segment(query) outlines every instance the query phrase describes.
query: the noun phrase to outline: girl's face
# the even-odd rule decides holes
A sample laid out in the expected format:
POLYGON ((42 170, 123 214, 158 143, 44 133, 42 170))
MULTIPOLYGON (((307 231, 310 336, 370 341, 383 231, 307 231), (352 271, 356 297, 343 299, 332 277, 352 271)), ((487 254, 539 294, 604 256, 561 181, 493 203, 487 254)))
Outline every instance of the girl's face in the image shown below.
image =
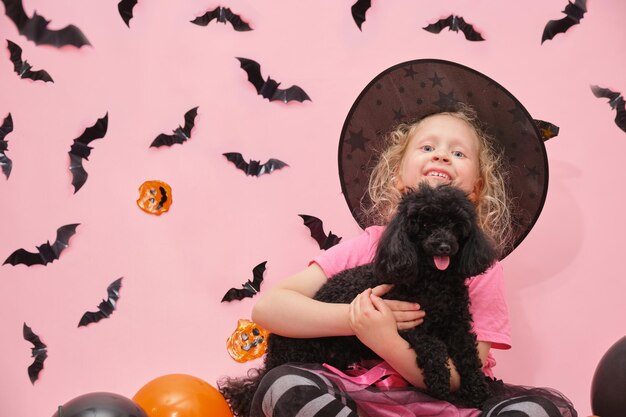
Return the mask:
POLYGON ((463 120, 453 116, 440 114, 431 116, 421 121, 409 141, 400 165, 396 187, 403 192, 407 187, 416 188, 421 181, 426 181, 432 186, 444 184, 450 184, 459 188, 469 194, 476 191, 476 187, 479 183, 479 140, 473 127, 463 120))

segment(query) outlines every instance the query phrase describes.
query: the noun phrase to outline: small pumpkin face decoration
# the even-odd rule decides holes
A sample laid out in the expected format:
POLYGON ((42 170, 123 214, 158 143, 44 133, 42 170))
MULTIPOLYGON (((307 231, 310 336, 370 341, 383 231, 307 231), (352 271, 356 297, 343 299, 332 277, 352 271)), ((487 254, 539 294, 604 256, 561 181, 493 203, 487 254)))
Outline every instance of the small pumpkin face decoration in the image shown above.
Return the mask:
POLYGON ((172 203, 172 196, 171 187, 164 182, 156 180, 147 181, 142 184, 139 189, 140 195, 137 204, 144 212, 155 215, 160 215, 163 213, 168 211, 170 206, 172 203))
POLYGON ((264 356, 267 346, 267 337, 269 333, 264 329, 253 322, 245 319, 239 319, 237 328, 227 340, 227 351, 234 360, 241 363, 264 356))

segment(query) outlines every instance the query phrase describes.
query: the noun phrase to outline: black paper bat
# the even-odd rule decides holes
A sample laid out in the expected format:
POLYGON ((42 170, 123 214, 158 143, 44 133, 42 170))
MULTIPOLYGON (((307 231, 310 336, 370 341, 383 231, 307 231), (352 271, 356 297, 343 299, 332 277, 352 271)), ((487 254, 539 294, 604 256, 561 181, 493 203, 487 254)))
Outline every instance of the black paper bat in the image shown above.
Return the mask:
POLYGON ((261 283, 263 282, 263 274, 266 269, 266 265, 267 261, 265 261, 254 267, 253 272, 253 277, 252 281, 248 280, 243 284, 241 289, 233 288, 229 289, 223 297, 221 302, 236 300, 240 300, 247 297, 252 297, 257 294, 260 290, 261 283))
POLYGON ((575 4, 568 0, 568 4, 562 12, 567 16, 558 20, 551 20, 545 25, 542 37, 542 45, 545 40, 550 40, 560 33, 565 33, 568 29, 574 25, 579 24, 584 15, 587 11, 586 6, 586 0, 575 0, 575 4))
POLYGON ((238 58, 242 69, 247 73, 248 81, 253 84, 258 94, 270 101, 282 101, 286 103, 290 101, 297 101, 302 102, 305 100, 311 100, 304 90, 298 86, 294 85, 286 89, 279 89, 278 87, 280 84, 268 76, 267 80, 264 80, 261 74, 260 65, 255 61, 245 58, 238 58))
POLYGON ((7 40, 8 46, 10 53, 10 58, 14 65, 14 70, 20 78, 28 78, 34 80, 34 81, 41 80, 45 82, 54 82, 50 75, 45 70, 31 71, 32 66, 26 61, 22 59, 22 48, 10 40, 7 40))
POLYGON ((11 113, 9 113, 5 118, 0 128, 0 166, 2 167, 2 171, 8 180, 12 169, 12 160, 6 156, 5 152, 8 150, 8 143, 5 138, 13 129, 13 123, 11 113))
POLYGON ((6 259, 3 265, 8 263, 12 265, 23 264, 29 266, 37 264, 46 265, 58 259, 62 251, 69 246, 69 239, 76 233, 76 227, 80 224, 69 224, 58 228, 55 242, 51 245, 49 241, 37 247, 38 253, 34 253, 27 251, 22 248, 16 250, 6 259))
POLYGON ((554 137, 558 136, 559 131, 559 127, 549 122, 537 119, 533 119, 539 131, 544 142, 554 137))
POLYGON ((438 34, 446 27, 448 27, 450 31, 458 32, 460 30, 464 34, 466 39, 470 41, 483 41, 484 39, 479 32, 476 31, 472 25, 468 23, 460 16, 450 15, 449 17, 439 20, 435 23, 430 24, 423 28, 423 29, 432 33, 438 34))
POLYGON ((127 27, 131 27, 129 25, 130 20, 133 18, 133 7, 137 4, 137 0, 121 0, 118 4, 118 10, 120 15, 127 26, 127 27))
POLYGON ((70 157, 70 169, 72 176, 72 184, 74 187, 74 193, 76 193, 86 182, 88 174, 83 167, 83 159, 88 160, 92 147, 88 146, 91 141, 105 137, 108 126, 108 113, 102 118, 98 119, 94 125, 85 129, 81 136, 75 139, 68 153, 70 157))
POLYGON ((325 250, 339 243, 342 238, 336 235, 329 231, 328 235, 324 232, 323 227, 323 222, 318 218, 313 216, 302 214, 298 214, 303 220, 305 226, 309 228, 311 236, 315 239, 318 244, 321 250, 325 250))
POLYGON ((44 367, 44 362, 47 357, 47 346, 41 341, 39 336, 35 334, 25 322, 23 325, 23 338, 32 343, 34 347, 31 350, 31 356, 35 358, 31 365, 28 368, 28 374, 32 385, 39 378, 39 374, 44 367))
POLYGON ((23 7, 22 0, 2 0, 5 6, 5 14, 15 23, 20 34, 33 41, 38 45, 43 44, 52 45, 56 47, 60 47, 66 45, 72 45, 79 48, 85 45, 90 45, 89 41, 79 28, 73 25, 69 25, 59 30, 53 30, 46 28, 50 22, 35 12, 32 18, 28 17, 23 7))
POLYGON ((184 127, 178 126, 178 128, 173 131, 174 135, 159 134, 153 141, 149 147, 171 146, 174 144, 182 144, 191 137, 191 131, 195 125, 195 119, 197 115, 197 111, 198 107, 195 107, 185 113, 184 118, 185 120, 184 127))
POLYGON ((351 11, 353 18, 357 25, 360 30, 362 30, 361 26, 366 19, 365 15, 367 11, 371 6, 371 0, 357 0, 357 2, 351 6, 351 11))
POLYGON ((236 31, 250 31, 252 29, 247 22, 243 21, 239 15, 233 13, 230 8, 224 7, 218 7, 210 11, 207 11, 204 15, 196 17, 196 18, 190 22, 201 26, 207 26, 212 20, 217 19, 217 22, 225 23, 230 22, 236 31))
POLYGON ((259 176, 270 173, 275 170, 280 169, 289 165, 280 160, 272 158, 263 164, 256 160, 250 160, 250 162, 246 162, 240 153, 231 152, 222 154, 239 169, 246 173, 249 176, 259 176))
POLYGON ((107 288, 107 293, 108 297, 107 300, 103 300, 98 306, 98 311, 94 312, 85 312, 79 322, 78 327, 85 326, 91 323, 96 323, 105 318, 107 318, 115 311, 117 302, 120 296, 119 293, 123 276, 110 284, 107 288))
POLYGON ((616 114, 615 121, 616 125, 622 130, 626 132, 626 104, 624 98, 620 92, 615 92, 607 88, 602 88, 593 84, 591 88, 594 95, 599 98, 609 98, 609 103, 612 109, 616 110, 616 114))

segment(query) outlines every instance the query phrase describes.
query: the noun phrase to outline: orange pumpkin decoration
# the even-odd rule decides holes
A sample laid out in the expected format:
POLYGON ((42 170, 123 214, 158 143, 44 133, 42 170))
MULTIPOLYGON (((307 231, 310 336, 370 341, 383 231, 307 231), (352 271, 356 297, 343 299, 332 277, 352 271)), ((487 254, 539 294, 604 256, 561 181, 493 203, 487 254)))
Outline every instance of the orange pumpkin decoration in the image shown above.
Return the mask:
POLYGON ((167 183, 156 180, 144 182, 139 189, 140 195, 137 204, 144 212, 158 216, 165 212, 167 212, 172 203, 172 193, 171 188, 167 183))
POLYGON ((269 332, 251 321, 244 319, 238 319, 237 328, 227 340, 227 351, 234 360, 241 363, 264 356, 267 346, 267 339, 269 332))

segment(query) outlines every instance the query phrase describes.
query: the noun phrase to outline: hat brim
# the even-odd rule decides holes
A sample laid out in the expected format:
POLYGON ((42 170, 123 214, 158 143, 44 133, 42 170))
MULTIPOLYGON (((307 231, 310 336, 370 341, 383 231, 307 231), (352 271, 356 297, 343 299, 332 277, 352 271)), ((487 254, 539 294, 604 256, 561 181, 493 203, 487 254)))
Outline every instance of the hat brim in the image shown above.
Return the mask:
POLYGON ((530 114, 512 94, 494 80, 475 70, 457 63, 435 59, 420 59, 400 63, 381 72, 362 91, 351 108, 344 123, 340 137, 338 158, 341 187, 352 215, 363 229, 370 225, 362 213, 369 203, 367 190, 370 172, 377 161, 378 153, 384 146, 385 136, 396 124, 418 120, 428 115, 446 111, 454 111, 459 102, 467 103, 476 111, 488 134, 495 139, 494 147, 503 153, 505 167, 508 171, 508 191, 514 204, 512 244, 501 253, 501 260, 523 241, 536 222, 543 208, 548 188, 548 160, 543 140, 530 114))

